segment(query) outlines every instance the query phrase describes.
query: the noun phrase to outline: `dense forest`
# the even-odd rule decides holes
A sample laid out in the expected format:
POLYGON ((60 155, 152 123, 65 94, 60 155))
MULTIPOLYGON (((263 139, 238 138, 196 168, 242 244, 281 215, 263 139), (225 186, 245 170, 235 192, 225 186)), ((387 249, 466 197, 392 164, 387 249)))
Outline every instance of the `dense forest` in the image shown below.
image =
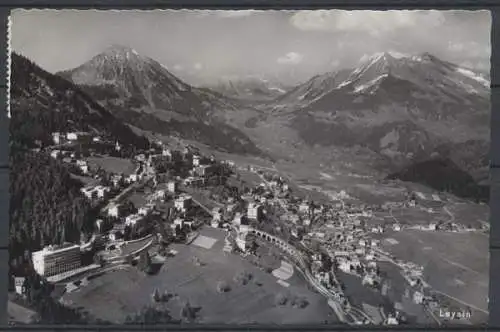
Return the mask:
POLYGON ((449 192, 459 197, 472 200, 478 202, 489 202, 489 187, 477 184, 471 175, 459 168, 454 162, 449 159, 443 158, 436 158, 416 163, 398 172, 389 175, 387 179, 396 179, 423 184, 439 191, 449 192))
POLYGON ((16 268, 26 261, 25 250, 31 251, 38 250, 45 244, 59 244, 66 241, 79 243, 81 234, 92 233, 95 217, 89 203, 79 191, 82 184, 73 178, 63 164, 42 153, 22 151, 15 149, 11 151, 10 164, 11 170, 10 181, 10 246, 9 250, 12 267, 16 268))

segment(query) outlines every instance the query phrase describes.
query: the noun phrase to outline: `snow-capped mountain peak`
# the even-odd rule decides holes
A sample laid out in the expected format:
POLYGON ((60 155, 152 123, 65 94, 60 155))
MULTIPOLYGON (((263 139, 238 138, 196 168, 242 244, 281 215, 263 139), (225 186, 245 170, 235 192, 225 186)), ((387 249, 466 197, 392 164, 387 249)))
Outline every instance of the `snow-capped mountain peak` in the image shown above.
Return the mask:
POLYGON ((297 109, 320 110, 331 110, 347 108, 353 108, 357 109, 372 108, 373 104, 381 104, 385 105, 400 104, 410 100, 412 104, 426 105, 421 108, 432 110, 435 103, 440 103, 443 109, 464 108, 470 107, 478 102, 482 104, 487 103, 489 92, 489 80, 473 70, 467 69, 440 59, 428 53, 413 55, 408 55, 395 52, 382 52, 363 57, 356 68, 318 75, 284 95, 278 102, 282 105, 287 101, 295 104, 297 109))
POLYGON ((361 57, 359 61, 360 64, 374 63, 382 60, 401 59, 406 58, 410 58, 411 56, 410 55, 394 51, 388 51, 386 52, 378 52, 370 55, 366 54, 361 57))

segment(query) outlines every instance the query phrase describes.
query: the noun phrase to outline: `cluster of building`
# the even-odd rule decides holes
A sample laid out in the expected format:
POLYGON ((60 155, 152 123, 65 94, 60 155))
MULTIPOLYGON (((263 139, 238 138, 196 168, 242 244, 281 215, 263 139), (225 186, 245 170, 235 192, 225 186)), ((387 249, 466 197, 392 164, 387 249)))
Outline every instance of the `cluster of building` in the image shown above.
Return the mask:
POLYGON ((95 199, 105 199, 107 194, 112 190, 108 187, 101 185, 89 185, 91 186, 84 187, 79 190, 87 197, 87 198, 92 200, 95 199))

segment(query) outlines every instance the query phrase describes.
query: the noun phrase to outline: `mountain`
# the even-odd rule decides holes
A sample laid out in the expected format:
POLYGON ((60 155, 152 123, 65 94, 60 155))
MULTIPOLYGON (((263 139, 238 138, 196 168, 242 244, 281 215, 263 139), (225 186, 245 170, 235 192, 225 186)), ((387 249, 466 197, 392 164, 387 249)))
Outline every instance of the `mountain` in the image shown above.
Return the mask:
POLYGON ((11 61, 11 119, 10 123, 11 141, 26 146, 32 146, 35 141, 48 143, 52 142, 51 132, 88 131, 120 142, 121 144, 139 149, 147 148, 149 143, 147 139, 137 135, 127 126, 117 119, 109 112, 80 89, 72 83, 56 75, 50 74, 25 57, 12 52, 11 61))
POLYGON ((251 101, 271 101, 281 96, 287 92, 287 88, 281 84, 277 83, 273 83, 266 79, 254 77, 247 77, 245 78, 221 80, 219 83, 208 86, 211 90, 216 91, 225 96, 231 98, 238 100, 251 101))
POLYGON ((134 50, 128 47, 116 45, 110 47, 87 62, 74 69, 57 73, 78 85, 102 105, 111 110, 114 114, 125 122, 141 129, 191 140, 195 140, 230 152, 259 154, 259 151, 249 138, 239 130, 224 123, 217 119, 217 114, 234 110, 238 105, 218 93, 205 88, 196 88, 187 84, 168 71, 165 66, 150 58, 140 55, 134 50))
POLYGON ((386 157, 392 163, 410 163, 427 158, 433 153, 443 153, 447 156, 456 146, 470 142, 482 142, 470 146, 477 149, 468 156, 469 162, 473 164, 478 160, 484 160, 484 147, 489 140, 490 95, 489 81, 481 75, 470 70, 442 60, 428 53, 413 56, 389 52, 362 57, 357 68, 319 75, 293 89, 275 101, 272 112, 275 116, 287 118, 290 125, 304 141, 313 146, 317 144, 324 146, 336 145, 347 146, 358 145, 368 147, 386 157))
POLYGON ((387 179, 399 179, 405 181, 419 183, 440 191, 450 192, 459 197, 475 200, 479 202, 488 202, 489 198, 489 186, 479 185, 469 174, 465 172, 452 161, 444 158, 434 158, 426 161, 416 163, 399 171, 389 175, 387 179))

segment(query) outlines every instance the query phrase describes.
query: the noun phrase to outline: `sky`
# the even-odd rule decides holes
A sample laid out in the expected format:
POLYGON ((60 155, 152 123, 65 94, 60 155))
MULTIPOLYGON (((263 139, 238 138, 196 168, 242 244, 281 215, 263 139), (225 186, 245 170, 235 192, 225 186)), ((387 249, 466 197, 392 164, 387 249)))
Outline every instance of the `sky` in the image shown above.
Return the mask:
POLYGON ((339 10, 261 11, 254 10, 236 11, 182 10, 131 11, 61 10, 14 10, 11 17, 11 49, 33 60, 43 68, 51 73, 77 67, 111 45, 121 45, 133 48, 140 54, 154 59, 166 66, 172 73, 194 85, 210 84, 223 80, 253 76, 274 80, 286 84, 294 84, 304 81, 317 74, 356 66, 363 55, 386 51, 414 54, 429 52, 443 59, 466 67, 489 72, 491 51, 490 42, 491 18, 489 11, 343 11, 339 10))

